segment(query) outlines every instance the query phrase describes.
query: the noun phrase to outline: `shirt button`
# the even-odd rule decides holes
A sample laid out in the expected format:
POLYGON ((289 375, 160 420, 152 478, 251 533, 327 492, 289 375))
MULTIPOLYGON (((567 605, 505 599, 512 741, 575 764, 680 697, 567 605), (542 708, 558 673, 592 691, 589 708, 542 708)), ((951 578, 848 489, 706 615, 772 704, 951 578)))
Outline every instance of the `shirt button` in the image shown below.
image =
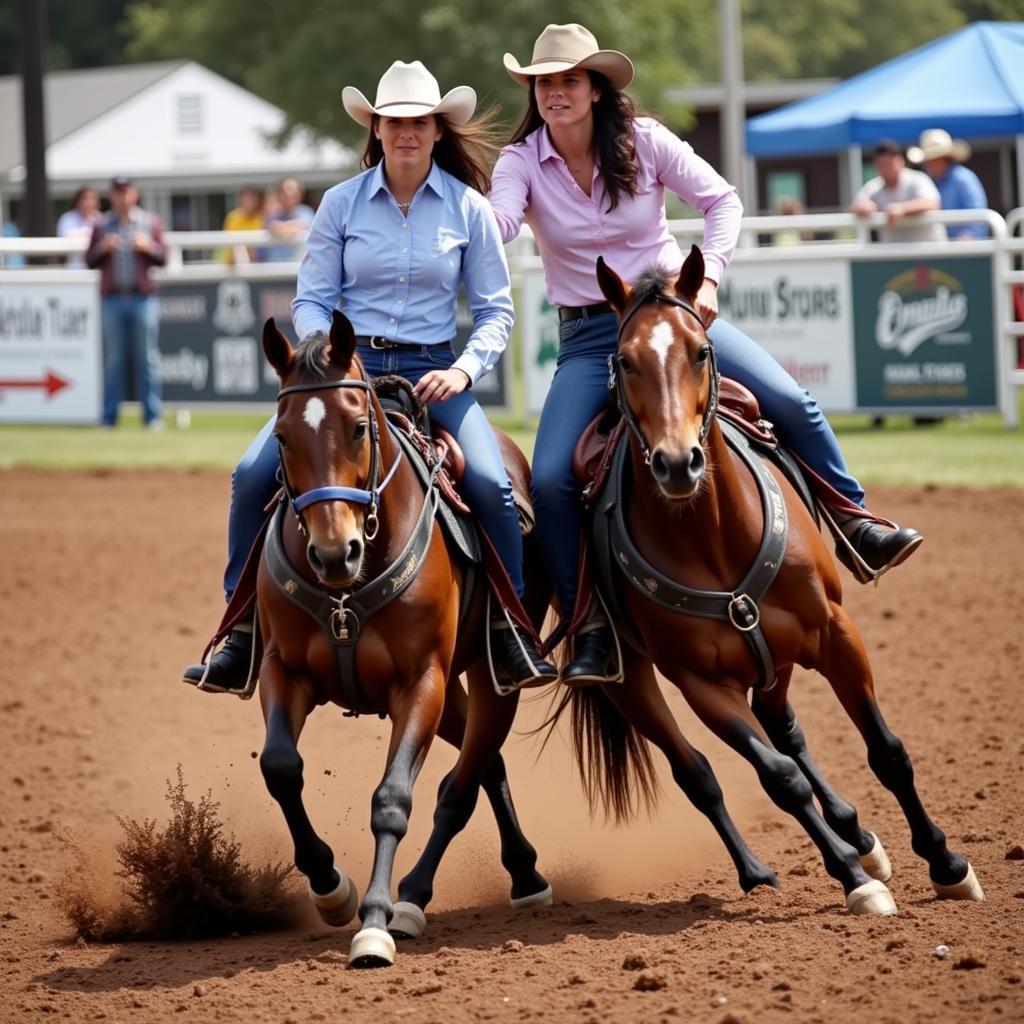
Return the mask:
POLYGON ((389 323, 391 324, 395 324, 397 322, 396 321, 394 317, 393 317, 389 319, 389 323))
POLYGON ((397 304, 402 305, 404 300, 400 299, 398 299, 397 302, 397 304))
POLYGON ((407 247, 403 247, 402 246, 401 251, 402 254, 406 254, 408 252, 408 248, 407 247))
POLYGON ((399 283, 404 283, 406 280, 405 276, 400 276, 399 281, 401 282, 399 283))
POLYGON ((402 225, 403 230, 408 228, 408 224, 404 222, 402 225))

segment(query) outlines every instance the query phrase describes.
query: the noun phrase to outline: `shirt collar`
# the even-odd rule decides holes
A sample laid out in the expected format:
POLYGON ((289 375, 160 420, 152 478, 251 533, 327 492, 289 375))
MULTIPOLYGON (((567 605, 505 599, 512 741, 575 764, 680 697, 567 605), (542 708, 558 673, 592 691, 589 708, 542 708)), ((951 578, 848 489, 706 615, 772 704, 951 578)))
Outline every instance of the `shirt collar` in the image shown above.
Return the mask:
MULTIPOLYGON (((390 195, 384 171, 384 162, 380 161, 373 169, 370 182, 369 197, 373 200, 382 190, 385 194, 390 195)), ((422 188, 430 188, 439 198, 443 198, 444 192, 444 171, 432 160, 431 168, 422 188)))
POLYGON ((542 163, 550 159, 555 159, 564 163, 564 161, 560 154, 556 151, 550 138, 546 125, 542 125, 537 131, 537 143, 538 161, 542 163))

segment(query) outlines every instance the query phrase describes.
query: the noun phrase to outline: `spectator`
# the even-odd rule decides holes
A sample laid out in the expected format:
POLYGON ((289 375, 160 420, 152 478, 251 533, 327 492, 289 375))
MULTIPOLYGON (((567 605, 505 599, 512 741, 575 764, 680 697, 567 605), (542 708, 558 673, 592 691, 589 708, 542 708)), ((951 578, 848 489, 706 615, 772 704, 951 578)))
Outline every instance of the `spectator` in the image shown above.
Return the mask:
POLYGON ((851 212, 862 217, 884 211, 888 222, 886 227, 880 229, 880 240, 884 242, 926 242, 945 241, 947 236, 943 225, 921 223, 917 217, 920 213, 940 209, 939 192, 927 174, 907 168, 903 148, 895 141, 886 139, 879 142, 872 153, 876 175, 861 188, 850 207, 851 212))
POLYGON ((94 226, 85 259, 87 267, 101 269, 102 318, 104 342, 104 381, 103 424, 110 427, 116 424, 123 388, 126 357, 130 350, 134 365, 137 397, 142 404, 144 421, 150 430, 162 430, 158 341, 159 307, 150 270, 166 262, 160 219, 137 206, 138 191, 133 181, 124 175, 112 178, 110 196, 111 210, 94 226))
POLYGON ((303 203, 303 188, 295 178, 286 178, 279 184, 276 197, 281 209, 267 216, 267 227, 272 235, 291 244, 272 245, 268 252, 268 259, 274 262, 295 260, 298 256, 296 243, 304 241, 314 217, 314 211, 303 203))
MULTIPOLYGON (((813 240, 813 232, 801 231, 795 228, 785 228, 774 233, 772 237, 772 244, 776 246, 791 246, 800 244, 804 242, 813 240)), ((776 209, 778 216, 798 216, 805 213, 805 207, 798 199, 788 196, 782 196, 777 200, 776 209)))
MULTIPOLYGON (((263 230, 265 226, 263 206, 264 200, 262 190, 254 186, 244 186, 239 190, 238 201, 239 205, 226 215, 222 227, 223 231, 246 231, 263 230)), ((252 247, 237 245, 222 251, 221 261, 228 263, 259 261, 261 255, 260 251, 252 247)))
MULTIPOLYGON (((71 208, 61 215, 57 223, 56 233, 58 237, 81 239, 87 243, 91 236, 93 228, 100 218, 100 198, 97 189, 87 186, 78 189, 73 197, 71 208)), ((67 268, 81 269, 86 267, 84 251, 69 254, 66 263, 67 268)))
MULTIPOLYGON (((26 265, 26 258, 22 253, 15 252, 11 253, 0 253, 0 268, 9 269, 23 269, 26 265)), ((14 222, 10 221, 4 222, 0 218, 0 237, 11 238, 20 238, 20 232, 14 222)))
MULTIPOLYGON (((949 133, 941 129, 932 129, 922 132, 919 146, 910 147, 906 155, 912 163, 921 164, 938 189, 942 210, 988 209, 987 193, 977 175, 963 164, 971 157, 971 147, 966 141, 952 138, 949 133)), ((980 223, 949 225, 947 229, 950 238, 960 242, 988 238, 988 225, 980 223)))

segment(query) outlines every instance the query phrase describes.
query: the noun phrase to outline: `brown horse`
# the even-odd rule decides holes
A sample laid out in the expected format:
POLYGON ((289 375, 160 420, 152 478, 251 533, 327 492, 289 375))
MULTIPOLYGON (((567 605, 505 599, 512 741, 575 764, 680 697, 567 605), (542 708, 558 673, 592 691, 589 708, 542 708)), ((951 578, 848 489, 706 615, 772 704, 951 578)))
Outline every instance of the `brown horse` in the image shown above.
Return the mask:
MULTIPOLYGON (((535 869, 536 853, 518 826, 499 749, 511 726, 519 695, 498 696, 482 660, 486 634, 485 601, 477 597, 457 630, 468 580, 463 564, 450 553, 433 513, 433 487, 426 492, 388 425, 355 351, 356 340, 348 319, 336 312, 329 337, 313 337, 296 350, 269 320, 264 328, 263 351, 281 380, 276 427, 289 506, 281 505, 260 564, 257 587, 258 619, 264 645, 259 679, 267 737, 259 761, 268 789, 280 805, 295 846, 295 866, 308 877, 311 897, 324 921, 339 926, 353 918, 357 905, 356 887, 335 865, 333 850, 316 834, 301 801, 303 763, 296 746, 306 719, 315 706, 327 703, 390 715, 392 729, 383 778, 372 798, 371 824, 376 850, 370 884, 358 909, 362 926, 351 942, 349 965, 369 966, 393 963, 395 946, 388 927, 400 934, 418 934, 423 924, 419 907, 392 905, 391 886, 394 853, 407 828, 414 782, 436 732, 463 751, 473 762, 472 782, 487 792, 499 826, 502 862, 511 875, 513 906, 551 903, 551 888, 535 869), (336 641, 347 642, 355 672, 347 685, 338 677, 336 641), (295 599, 304 592, 323 602, 324 620, 334 638, 295 599), (382 598, 360 616, 358 600, 382 580, 382 598), (469 701, 457 677, 468 669, 469 701), (267 553, 276 542, 285 559, 267 553)), ((522 453, 506 438, 499 438, 514 485, 528 493, 528 467, 522 453)))
MULTIPOLYGON (((888 728, 876 703, 871 669, 862 639, 844 608, 837 570, 810 512, 783 474, 772 467, 761 491, 754 460, 744 461, 726 437, 715 407, 719 390, 713 350, 693 303, 705 274, 702 254, 694 246, 676 281, 652 270, 632 289, 599 259, 598 276, 602 290, 621 318, 618 350, 611 362, 628 438, 617 501, 602 493, 594 504, 595 544, 613 535, 600 530, 599 517, 618 522, 608 595, 632 625, 633 646, 623 644, 624 683, 577 690, 571 694, 578 757, 586 781, 614 806, 644 780, 645 765, 621 756, 623 740, 635 730, 665 752, 681 787, 718 827, 721 796, 707 763, 684 739, 655 681, 654 667, 679 689, 702 722, 751 763, 770 799, 800 822, 820 851, 827 871, 842 884, 850 911, 891 915, 897 908, 884 883, 892 872, 877 837, 860 826, 856 810, 833 790, 812 761, 787 697, 794 664, 823 673, 866 744, 869 765, 882 784, 894 794, 909 823, 914 850, 928 862, 932 884, 939 897, 978 900, 984 895, 967 860, 947 848, 945 836, 926 813, 914 784, 914 770, 903 744, 888 728), (607 712, 609 699, 626 719, 615 729, 607 712)), ((761 881, 725 833, 744 888, 761 881)))

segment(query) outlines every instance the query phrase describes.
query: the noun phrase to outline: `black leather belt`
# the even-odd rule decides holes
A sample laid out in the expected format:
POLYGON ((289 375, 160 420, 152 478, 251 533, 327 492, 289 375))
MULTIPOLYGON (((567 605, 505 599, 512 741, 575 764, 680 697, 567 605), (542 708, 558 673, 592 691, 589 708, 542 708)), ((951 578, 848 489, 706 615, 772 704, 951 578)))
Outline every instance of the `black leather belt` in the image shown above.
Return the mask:
POLYGON ((558 310, 559 321, 564 322, 584 318, 589 318, 612 312, 612 306, 607 302, 601 302, 581 307, 560 306, 558 310))
POLYGON ((372 348, 378 350, 385 350, 419 348, 423 347, 423 343, 417 342, 411 342, 395 341, 379 336, 357 336, 356 341, 358 345, 372 348))

